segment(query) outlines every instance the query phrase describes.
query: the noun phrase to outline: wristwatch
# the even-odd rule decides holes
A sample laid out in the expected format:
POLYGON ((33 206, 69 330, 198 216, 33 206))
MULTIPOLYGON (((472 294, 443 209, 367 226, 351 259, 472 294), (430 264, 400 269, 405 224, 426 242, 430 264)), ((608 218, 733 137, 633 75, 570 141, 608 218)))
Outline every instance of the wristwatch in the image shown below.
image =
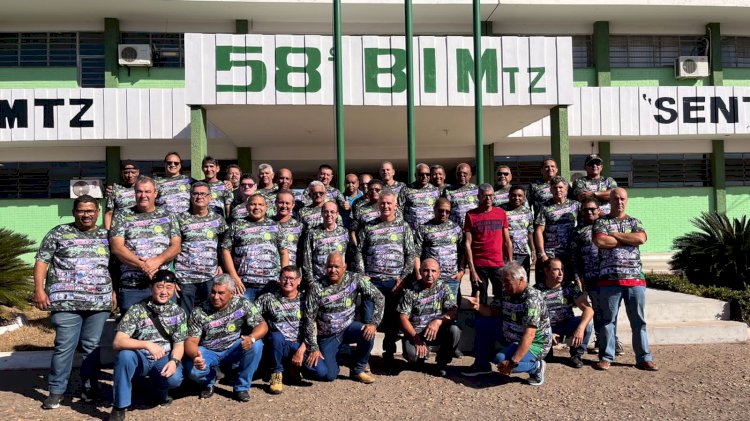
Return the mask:
POLYGON ((180 366, 181 364, 181 360, 173 357, 169 359, 171 360, 170 361, 174 362, 176 366, 180 366))

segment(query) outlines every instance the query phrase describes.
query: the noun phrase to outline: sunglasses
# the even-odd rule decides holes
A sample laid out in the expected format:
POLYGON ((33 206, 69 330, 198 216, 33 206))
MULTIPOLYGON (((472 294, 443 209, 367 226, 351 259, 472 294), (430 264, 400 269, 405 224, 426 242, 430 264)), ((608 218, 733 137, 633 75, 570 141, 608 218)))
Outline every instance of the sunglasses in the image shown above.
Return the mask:
POLYGON ((417 175, 420 177, 428 177, 431 175, 428 173, 418 173, 417 175))
POLYGON ((251 188, 255 186, 257 184, 253 183, 241 183, 240 186, 244 188, 251 188))
POLYGON ((168 161, 164 163, 168 166, 177 166, 181 165, 181 162, 177 161, 168 161))
POLYGON ((497 172, 496 175, 501 176, 509 176, 510 174, 510 172, 497 172))
POLYGON ((583 211, 585 213, 593 213, 597 211, 599 209, 597 208, 584 208, 583 211))

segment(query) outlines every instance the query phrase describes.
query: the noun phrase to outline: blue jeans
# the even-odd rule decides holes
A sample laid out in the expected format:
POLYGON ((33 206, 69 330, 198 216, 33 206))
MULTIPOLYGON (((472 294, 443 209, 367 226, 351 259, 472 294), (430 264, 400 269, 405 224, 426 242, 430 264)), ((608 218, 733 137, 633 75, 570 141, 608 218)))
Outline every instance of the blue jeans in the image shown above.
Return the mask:
POLYGON ((244 297, 250 301, 253 302, 255 301, 257 297, 261 295, 265 287, 261 286, 250 286, 250 284, 245 283, 244 285, 246 289, 244 293, 244 297))
POLYGON ((118 297, 118 304, 123 316, 131 306, 143 300, 148 298, 152 295, 151 291, 148 287, 142 288, 132 288, 120 287, 120 293, 118 297))
POLYGON ((364 371, 374 344, 374 339, 369 341, 364 338, 362 328, 364 324, 354 321, 345 330, 337 334, 328 336, 319 336, 318 341, 319 349, 324 359, 319 360, 316 366, 310 369, 314 370, 314 374, 319 380, 328 381, 332 381, 336 379, 340 370, 337 359, 337 355, 342 344, 357 343, 356 351, 353 353, 354 365, 351 370, 351 374, 358 374, 364 371))
POLYGON ((207 281, 205 282, 180 284, 180 294, 179 303, 181 307, 185 312, 188 317, 191 314, 194 307, 198 306, 204 302, 208 301, 210 291, 212 285, 212 281, 207 281))
POLYGON ((449 278, 444 278, 445 283, 450 289, 453 292, 457 299, 457 302, 460 308, 461 301, 460 286, 460 281, 456 280, 451 277, 447 277, 449 278))
MULTIPOLYGON (((552 326, 552 333, 569 337, 573 335, 573 334, 580 324, 581 320, 581 316, 575 316, 562 322, 552 326)), ((577 348, 570 348, 570 355, 579 357, 583 356, 590 340, 593 329, 593 324, 589 323, 585 328, 583 341, 577 348)))
MULTIPOLYGON (((512 369, 512 373, 536 373, 538 366, 540 360, 529 351, 522 358, 516 367, 512 369)), ((493 364, 498 364, 503 361, 510 360, 516 351, 520 343, 515 342, 503 348, 500 352, 496 354, 493 360, 493 364)))
POLYGON ((80 370, 80 374, 84 387, 94 386, 99 376, 100 353, 99 344, 104 325, 110 313, 109 311, 81 311, 73 312, 57 311, 51 313, 51 323, 56 332, 48 382, 50 393, 59 394, 64 394, 67 388, 69 378, 77 345, 80 340, 83 360, 80 370))
POLYGON ((144 377, 148 376, 154 387, 157 399, 164 400, 168 394, 168 390, 179 387, 183 379, 182 367, 178 366, 176 371, 171 377, 162 377, 161 371, 171 358, 169 353, 158 360, 149 359, 150 353, 145 350, 122 350, 118 352, 113 372, 114 408, 125 408, 131 406, 132 392, 132 380, 135 376, 144 377))
POLYGON ((600 313, 601 328, 598 333, 600 342, 599 353, 600 360, 613 361, 615 356, 617 315, 621 301, 625 301, 625 308, 631 327, 633 348, 636 355, 636 362, 641 363, 653 360, 649 350, 646 323, 644 316, 645 296, 646 287, 642 286, 627 287, 623 286, 599 286, 596 311, 600 313))
MULTIPOLYGON (((269 331, 269 332, 264 339, 267 352, 270 347, 270 352, 272 357, 271 368, 273 372, 284 372, 284 361, 290 361, 293 354, 297 352, 301 344, 296 342, 287 341, 283 334, 278 331, 269 331)), ((307 366, 302 366, 308 370, 314 370, 307 366)))
POLYGON ((206 367, 202 370, 194 366, 192 360, 188 359, 185 364, 185 369, 190 379, 194 381, 203 387, 212 387, 216 379, 216 372, 215 368, 222 363, 229 365, 239 362, 239 372, 238 377, 233 388, 234 392, 249 391, 253 376, 259 364, 263 350, 263 341, 256 341, 251 349, 247 351, 243 350, 241 346, 242 342, 239 338, 234 344, 227 349, 222 351, 212 351, 202 346, 198 347, 205 361, 206 367))
MULTIPOLYGON (((383 318, 380 325, 378 326, 379 330, 385 334, 383 341, 383 346, 384 354, 394 355, 396 351, 396 344, 398 340, 399 325, 398 316, 396 309, 399 297, 394 294, 392 290, 396 283, 394 279, 383 280, 372 278, 371 282, 384 296, 385 300, 383 318)), ((367 322, 371 321, 374 313, 374 303, 370 300, 365 300, 363 307, 363 321, 367 322)))

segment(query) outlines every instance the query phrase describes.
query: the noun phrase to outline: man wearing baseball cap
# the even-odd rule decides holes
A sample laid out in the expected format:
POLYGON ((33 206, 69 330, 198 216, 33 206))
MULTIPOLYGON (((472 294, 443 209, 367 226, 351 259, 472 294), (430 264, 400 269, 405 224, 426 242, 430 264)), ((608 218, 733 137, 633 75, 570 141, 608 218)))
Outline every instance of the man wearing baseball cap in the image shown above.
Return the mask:
POLYGON ((573 185, 573 192, 576 200, 581 201, 586 197, 595 197, 599 203, 600 215, 604 216, 610 213, 609 199, 611 190, 618 187, 616 181, 611 177, 602 177, 601 175, 603 168, 603 161, 599 155, 595 154, 591 154, 586 157, 585 162, 585 168, 587 175, 576 180, 573 185))

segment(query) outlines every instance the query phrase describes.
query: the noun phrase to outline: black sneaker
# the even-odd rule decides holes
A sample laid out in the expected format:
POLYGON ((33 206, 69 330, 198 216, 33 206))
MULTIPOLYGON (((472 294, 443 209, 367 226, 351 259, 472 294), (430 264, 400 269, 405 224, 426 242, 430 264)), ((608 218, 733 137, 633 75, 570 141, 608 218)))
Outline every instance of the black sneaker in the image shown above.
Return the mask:
POLYGON ((214 393, 214 389, 213 386, 209 386, 202 389, 199 395, 199 399, 208 399, 212 397, 214 393))
POLYGON ((462 376, 471 377, 488 374, 492 374, 492 367, 488 365, 486 366, 480 366, 474 364, 461 371, 462 376))
POLYGON ((250 401, 250 396, 248 391, 238 391, 234 393, 234 399, 240 402, 246 402, 250 401))
POLYGON ((528 384, 535 386, 540 386, 544 384, 546 367, 546 362, 543 360, 539 361, 539 366, 534 374, 530 374, 530 376, 528 380, 528 384))
POLYGON ((616 342, 615 353, 616 356, 620 356, 624 355, 624 348, 622 342, 621 343, 618 339, 616 342))
POLYGON ((571 356, 570 361, 571 365, 575 368, 582 368, 584 364, 583 363, 582 358, 576 355, 575 356, 571 356))
POLYGON ((447 364, 438 364, 435 368, 435 375, 439 377, 446 377, 447 375, 447 364))
POLYGON ((84 389, 81 393, 81 400, 86 403, 90 403, 97 402, 101 399, 101 393, 99 387, 89 387, 84 389))
POLYGON ((456 349, 454 353, 454 358, 456 359, 460 359, 464 357, 464 354, 458 349, 456 349))
POLYGON ((127 408, 117 408, 113 407, 112 411, 109 418, 109 421, 124 421, 126 417, 126 412, 127 408))
POLYGON ((59 407, 63 399, 64 395, 62 394, 57 394, 52 393, 43 401, 42 408, 46 410, 54 409, 59 407))
POLYGON ((167 396, 161 399, 157 399, 156 404, 158 406, 164 406, 164 407, 168 406, 172 404, 173 400, 174 399, 169 396, 167 396))

